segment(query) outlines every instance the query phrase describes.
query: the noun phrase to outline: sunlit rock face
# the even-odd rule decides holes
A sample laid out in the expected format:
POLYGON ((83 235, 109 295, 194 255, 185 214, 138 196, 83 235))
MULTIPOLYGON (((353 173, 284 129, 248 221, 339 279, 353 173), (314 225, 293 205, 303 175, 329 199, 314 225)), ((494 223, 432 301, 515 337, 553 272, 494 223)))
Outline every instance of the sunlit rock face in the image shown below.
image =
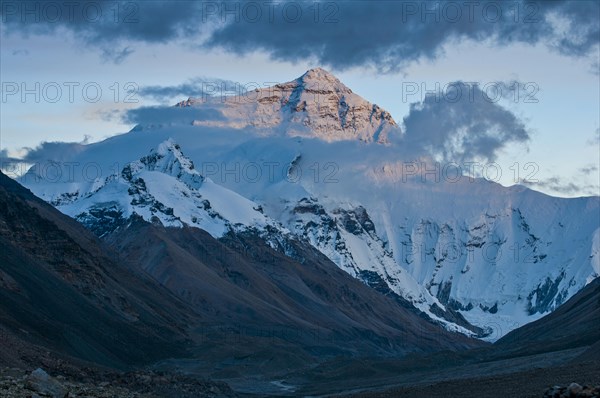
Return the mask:
POLYGON ((316 137, 329 142, 358 139, 363 141, 387 143, 389 131, 397 127, 396 123, 387 111, 357 95, 332 74, 319 67, 308 71, 300 77, 292 81, 235 95, 204 98, 191 98, 176 105, 184 107, 216 108, 224 116, 218 120, 195 119, 192 123, 199 126, 216 126, 242 128, 250 126, 265 130, 265 134, 282 134, 290 136, 316 137))

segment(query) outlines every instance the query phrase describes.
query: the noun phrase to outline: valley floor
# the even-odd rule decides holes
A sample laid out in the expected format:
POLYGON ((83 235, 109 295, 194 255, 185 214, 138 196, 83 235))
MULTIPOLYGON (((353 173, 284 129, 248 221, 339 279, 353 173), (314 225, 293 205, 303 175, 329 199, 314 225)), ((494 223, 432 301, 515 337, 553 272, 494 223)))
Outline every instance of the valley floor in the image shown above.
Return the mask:
POLYGON ((591 361, 583 363, 546 368, 541 368, 518 372, 499 375, 460 379, 420 385, 391 388, 385 391, 353 394, 347 396, 352 398, 425 397, 433 398, 462 397, 495 398, 500 397, 541 398, 549 387, 556 386, 569 386, 573 381, 583 386, 600 386, 600 361, 591 361))
POLYGON ((51 353, 40 353, 27 346, 23 347, 15 346, 22 361, 17 367, 0 363, 0 396, 9 398, 32 396, 39 392, 32 382, 32 371, 38 365, 50 374, 50 385, 55 384, 69 393, 68 397, 81 397, 102 398, 106 397, 167 398, 288 396, 370 398, 405 397, 454 397, 486 397, 542 398, 547 389, 555 385, 567 387, 574 382, 582 386, 596 387, 596 395, 577 395, 576 397, 600 397, 600 356, 595 348, 581 347, 559 351, 507 358, 502 358, 502 354, 487 348, 455 352, 444 352, 428 355, 414 355, 402 359, 384 358, 361 359, 337 358, 300 370, 285 373, 226 378, 210 381, 200 376, 196 377, 175 372, 163 372, 156 368, 129 372, 117 372, 71 361, 51 353))
MULTIPOLYGON (((440 353, 429 356, 415 356, 403 359, 365 359, 359 360, 339 359, 320 364, 309 370, 297 372, 281 379, 281 384, 289 387, 280 391, 277 396, 341 397, 364 398, 407 397, 479 397, 543 397, 546 390, 556 385, 565 387, 573 383, 596 388, 597 394, 584 396, 600 397, 600 356, 582 357, 587 347, 509 358, 502 358, 486 350, 476 350, 454 353, 440 353)), ((227 380, 234 390, 244 396, 261 396, 258 390, 261 384, 246 379, 246 385, 240 380, 227 380)), ((273 395, 273 391, 263 390, 264 395, 273 395)))

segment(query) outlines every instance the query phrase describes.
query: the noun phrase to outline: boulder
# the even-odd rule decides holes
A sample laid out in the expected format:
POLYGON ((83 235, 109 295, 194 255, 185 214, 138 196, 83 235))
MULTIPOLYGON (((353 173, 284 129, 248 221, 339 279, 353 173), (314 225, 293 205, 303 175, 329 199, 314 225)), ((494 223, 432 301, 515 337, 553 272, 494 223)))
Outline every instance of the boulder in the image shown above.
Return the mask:
POLYGON ((28 375, 25 382, 25 388, 40 396, 56 398, 65 398, 69 391, 57 380, 48 375, 45 371, 40 368, 38 368, 28 375))

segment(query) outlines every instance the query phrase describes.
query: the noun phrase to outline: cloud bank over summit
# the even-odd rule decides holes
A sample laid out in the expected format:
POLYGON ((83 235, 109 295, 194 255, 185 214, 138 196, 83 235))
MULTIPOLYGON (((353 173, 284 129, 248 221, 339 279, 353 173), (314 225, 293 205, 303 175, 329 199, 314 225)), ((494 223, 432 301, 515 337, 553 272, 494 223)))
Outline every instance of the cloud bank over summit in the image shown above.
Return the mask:
MULTIPOLYGON (((303 136, 303 128, 309 125, 319 133, 309 137, 327 141, 360 140, 383 143, 394 149, 385 151, 390 161, 423 159, 430 161, 463 164, 470 162, 494 162, 499 152, 512 144, 527 149, 531 134, 524 121, 498 101, 489 98, 487 93, 477 86, 458 81, 451 84, 460 89, 461 96, 428 94, 421 101, 413 103, 401 124, 396 124, 389 113, 355 94, 332 74, 320 68, 314 68, 295 80, 237 96, 211 96, 209 91, 202 92, 200 98, 191 98, 176 105, 145 106, 115 113, 112 117, 121 117, 125 123, 134 124, 134 130, 193 125, 220 129, 224 132, 241 129, 262 131, 261 135, 303 136)), ((23 148, 25 155, 20 159, 8 156, 7 152, 0 153, 0 160, 5 168, 20 163, 30 164, 50 159, 61 160, 66 154, 73 155, 83 150, 85 141, 80 143, 58 142, 44 142, 35 148, 23 148)), ((156 86, 140 89, 152 95, 173 94, 183 90, 197 88, 192 79, 174 87, 156 86)), ((376 148, 370 148, 370 153, 385 156, 376 148)))
MULTIPOLYGON (((396 127, 394 133, 390 134, 390 142, 402 149, 403 156, 416 157, 430 157, 440 161, 462 163, 469 161, 494 161, 500 151, 510 144, 516 144, 525 148, 532 135, 522 120, 479 86, 459 81, 451 83, 458 95, 446 93, 426 95, 422 101, 412 103, 408 114, 403 119, 402 125, 396 127)), ((209 122, 217 122, 226 120, 221 111, 203 103, 216 101, 221 103, 227 99, 241 104, 255 102, 254 95, 242 94, 236 97, 218 97, 224 91, 219 91, 217 96, 211 96, 211 92, 200 89, 199 106, 179 108, 171 106, 161 106, 145 107, 129 110, 124 115, 124 120, 130 123, 154 125, 185 122, 190 123, 194 120, 203 120, 209 122)), ((154 94, 172 94, 188 88, 192 93, 196 93, 201 86, 197 84, 184 83, 173 87, 161 86, 140 89, 142 93, 147 92, 154 94)), ((221 81, 217 79, 213 82, 202 81, 202 86, 221 87, 221 81)), ((314 81, 312 89, 326 88, 327 82, 314 81)), ((316 103, 324 100, 318 95, 308 100, 316 103)), ((279 90, 276 86, 266 89, 267 94, 279 90)), ((333 79, 339 80, 328 72, 322 71, 333 79)), ((202 79, 192 79, 187 82, 196 82, 202 79)), ((291 83, 282 83, 282 87, 291 83)))
POLYGON ((487 97, 485 93, 477 86, 470 86, 462 82, 456 82, 463 92, 470 91, 472 95, 461 95, 456 101, 440 98, 435 95, 427 95, 422 102, 411 104, 409 113, 404 119, 405 132, 401 144, 408 146, 413 153, 425 153, 443 161, 462 163, 473 160, 494 161, 499 151, 511 143, 525 145, 530 138, 530 133, 521 119, 509 110, 487 97))

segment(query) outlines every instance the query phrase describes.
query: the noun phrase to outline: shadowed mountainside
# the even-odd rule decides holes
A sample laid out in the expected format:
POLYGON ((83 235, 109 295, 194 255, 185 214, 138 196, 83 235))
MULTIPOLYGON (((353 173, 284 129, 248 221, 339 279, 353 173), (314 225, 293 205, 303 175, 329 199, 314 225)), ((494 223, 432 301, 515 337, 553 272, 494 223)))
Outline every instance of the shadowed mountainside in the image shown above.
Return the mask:
POLYGON ((208 324, 216 322, 220 326, 247 325, 251 327, 260 327, 261 331, 305 347, 311 347, 308 352, 347 355, 367 354, 374 355, 400 355, 412 352, 429 352, 448 349, 461 349, 485 345, 463 335, 446 331, 429 321, 413 307, 400 305, 396 300, 377 292, 345 273, 318 251, 299 242, 286 242, 288 256, 271 248, 259 237, 251 233, 229 234, 217 240, 198 228, 168 228, 148 223, 135 216, 128 225, 105 237, 105 241, 121 254, 128 264, 135 264, 138 272, 148 274, 192 306, 208 324))
MULTIPOLYGON (((26 341, 48 347, 63 353, 101 364, 119 367, 150 362, 166 356, 183 355, 188 338, 186 330, 193 317, 183 309, 183 303, 149 278, 134 275, 116 261, 97 238, 76 222, 36 197, 16 182, 0 174, 0 318, 2 326, 26 341)), ((0 358, 11 353, 3 349, 0 358)))

